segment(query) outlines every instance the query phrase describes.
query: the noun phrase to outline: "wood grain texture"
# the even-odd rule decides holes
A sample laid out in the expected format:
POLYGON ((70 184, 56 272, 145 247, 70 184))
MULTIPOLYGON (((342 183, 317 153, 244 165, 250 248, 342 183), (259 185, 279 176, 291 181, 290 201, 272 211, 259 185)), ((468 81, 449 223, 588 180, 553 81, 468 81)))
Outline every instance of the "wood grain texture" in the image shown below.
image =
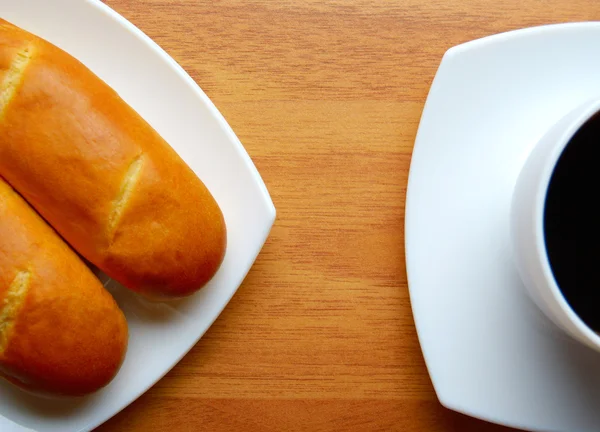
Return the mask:
POLYGON ((492 432, 507 430, 448 411, 437 403, 423 360, 413 324, 405 275, 403 217, 408 169, 413 143, 428 90, 444 51, 455 44, 499 32, 539 24, 599 19, 600 3, 595 0, 391 0, 234 0, 226 1, 168 0, 106 0, 107 4, 129 19, 173 56, 207 93, 240 138, 262 174, 279 213, 269 239, 251 272, 223 314, 181 363, 136 402, 98 429, 102 431, 231 431, 235 430, 492 432))

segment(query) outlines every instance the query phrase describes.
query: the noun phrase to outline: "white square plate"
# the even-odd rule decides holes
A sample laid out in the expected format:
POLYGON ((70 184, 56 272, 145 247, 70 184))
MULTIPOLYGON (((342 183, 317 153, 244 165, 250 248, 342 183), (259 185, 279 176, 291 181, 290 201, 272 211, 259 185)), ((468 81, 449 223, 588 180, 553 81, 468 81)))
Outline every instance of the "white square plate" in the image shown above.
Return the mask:
POLYGON ((546 319, 527 295, 512 260, 509 232, 509 213, 513 187, 524 161, 539 138, 552 124, 580 103, 600 94, 600 23, 571 23, 525 29, 484 38, 451 48, 444 56, 431 87, 419 127, 411 163, 406 209, 406 253, 411 302, 422 350, 439 400, 446 407, 482 419, 524 429, 551 432, 600 432, 600 355, 570 339, 546 319))
POLYGON ((266 240, 275 218, 275 209, 263 181, 238 139, 210 100, 174 60, 139 30, 104 4, 96 0, 0 0, 0 17, 48 40, 76 57, 109 84, 165 138, 206 184, 222 208, 228 229, 228 245, 223 265, 212 281, 197 294, 188 299, 171 304, 151 304, 108 281, 108 286, 126 315, 130 330, 130 340, 126 359, 118 375, 110 385, 98 393, 77 402, 44 400, 27 395, 7 384, 0 382, 0 432, 31 430, 49 432, 70 432, 91 430, 123 409, 166 374, 202 336, 225 307, 245 277, 266 240))

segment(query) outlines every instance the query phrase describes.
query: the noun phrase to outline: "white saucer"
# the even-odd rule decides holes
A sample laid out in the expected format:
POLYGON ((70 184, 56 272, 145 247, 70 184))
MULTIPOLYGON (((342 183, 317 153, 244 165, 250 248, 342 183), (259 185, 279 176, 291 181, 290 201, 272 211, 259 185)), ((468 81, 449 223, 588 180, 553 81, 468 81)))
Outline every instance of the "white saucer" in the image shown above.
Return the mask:
POLYGON ((413 311, 423 353, 439 400, 446 407, 484 420, 529 430, 568 432, 600 431, 600 356, 566 336, 547 320, 528 297, 513 265, 510 251, 508 219, 511 194, 517 175, 533 145, 549 126, 581 102, 600 93, 600 23, 573 23, 532 28, 487 37, 452 48, 445 54, 430 90, 419 128, 411 164, 406 210, 406 246, 408 278, 413 311))

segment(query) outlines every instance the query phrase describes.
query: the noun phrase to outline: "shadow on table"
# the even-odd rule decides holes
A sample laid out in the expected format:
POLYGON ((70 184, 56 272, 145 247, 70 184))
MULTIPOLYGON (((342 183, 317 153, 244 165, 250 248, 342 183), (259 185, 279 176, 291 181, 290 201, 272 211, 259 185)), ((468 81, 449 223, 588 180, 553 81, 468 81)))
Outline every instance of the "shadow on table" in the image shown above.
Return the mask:
POLYGON ((440 410, 442 411, 441 422, 443 426, 440 430, 451 432, 521 432, 521 430, 505 427, 490 423, 470 417, 448 409, 440 405, 440 410))

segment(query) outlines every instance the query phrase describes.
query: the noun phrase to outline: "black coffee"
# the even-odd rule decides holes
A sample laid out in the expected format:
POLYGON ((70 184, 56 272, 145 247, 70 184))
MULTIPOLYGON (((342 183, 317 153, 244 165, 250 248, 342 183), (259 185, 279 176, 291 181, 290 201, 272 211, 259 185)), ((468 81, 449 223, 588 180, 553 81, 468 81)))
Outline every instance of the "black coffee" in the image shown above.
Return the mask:
POLYGON ((600 331, 600 164, 598 158, 600 146, 600 115, 596 115, 585 124, 571 140, 562 154, 552 175, 546 199, 544 215, 544 232, 547 252, 554 277, 565 298, 575 313, 593 330, 600 331))

